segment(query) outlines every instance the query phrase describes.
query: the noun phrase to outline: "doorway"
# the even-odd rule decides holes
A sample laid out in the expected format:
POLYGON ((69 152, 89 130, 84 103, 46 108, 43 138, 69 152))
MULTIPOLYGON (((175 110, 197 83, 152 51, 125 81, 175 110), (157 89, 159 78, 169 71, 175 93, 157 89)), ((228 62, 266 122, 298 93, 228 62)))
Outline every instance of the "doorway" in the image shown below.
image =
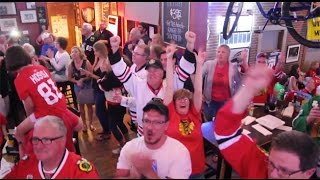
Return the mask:
POLYGON ((71 48, 76 45, 76 40, 75 27, 76 23, 75 10, 74 3, 72 2, 47 2, 47 6, 49 23, 49 29, 56 37, 60 36, 64 37, 68 39, 68 45, 66 49, 66 50, 69 54, 71 52, 71 48))

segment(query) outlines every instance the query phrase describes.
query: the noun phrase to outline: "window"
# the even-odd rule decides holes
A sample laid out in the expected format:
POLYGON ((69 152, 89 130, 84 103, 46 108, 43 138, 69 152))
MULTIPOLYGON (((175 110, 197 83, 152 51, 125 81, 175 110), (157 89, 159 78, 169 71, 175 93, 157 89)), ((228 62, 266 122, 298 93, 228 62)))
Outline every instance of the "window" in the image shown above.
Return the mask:
MULTIPOLYGON (((227 44, 231 48, 249 47, 251 42, 252 28, 253 20, 253 16, 251 15, 247 15, 245 16, 240 16, 239 20, 238 21, 238 25, 232 35, 227 41, 223 37, 223 26, 225 18, 225 17, 220 16, 219 15, 217 24, 221 26, 218 26, 219 40, 219 45, 223 44, 227 44)), ((236 16, 231 16, 230 19, 230 25, 232 25, 234 21, 235 17, 236 16)))

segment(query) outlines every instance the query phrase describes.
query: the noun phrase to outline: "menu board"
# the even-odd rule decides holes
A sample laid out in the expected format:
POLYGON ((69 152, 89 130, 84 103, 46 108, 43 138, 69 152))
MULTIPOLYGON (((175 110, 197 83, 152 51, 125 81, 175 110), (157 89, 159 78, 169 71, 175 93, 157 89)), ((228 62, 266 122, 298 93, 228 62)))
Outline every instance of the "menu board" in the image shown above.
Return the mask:
POLYGON ((63 37, 67 38, 69 37, 68 24, 67 20, 67 16, 63 15, 61 16, 57 15, 59 16, 51 16, 52 32, 56 37, 63 37))
POLYGON ((186 44, 185 35, 189 28, 189 16, 190 2, 163 2, 163 13, 162 21, 163 19, 162 26, 162 35, 164 39, 165 42, 169 43, 174 42, 179 46, 185 48, 186 44))

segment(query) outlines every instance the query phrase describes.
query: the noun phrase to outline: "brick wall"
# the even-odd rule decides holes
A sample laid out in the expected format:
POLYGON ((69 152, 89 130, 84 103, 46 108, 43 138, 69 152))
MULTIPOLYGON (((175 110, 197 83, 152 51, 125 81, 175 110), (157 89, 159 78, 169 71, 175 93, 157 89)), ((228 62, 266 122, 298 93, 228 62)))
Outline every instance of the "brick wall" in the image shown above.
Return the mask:
MULTIPOLYGON (((217 26, 223 26, 223 24, 218 24, 218 16, 225 16, 229 2, 208 2, 208 12, 209 34, 209 38, 207 42, 208 60, 213 60, 215 56, 217 46, 218 46, 219 35, 217 31, 217 26)), ((257 30, 259 27, 265 25, 266 19, 261 15, 256 3, 252 2, 245 2, 243 8, 242 13, 245 14, 247 9, 252 9, 252 13, 254 18, 253 26, 253 30, 257 30)), ((258 40, 259 34, 253 33, 252 36, 250 49, 249 54, 249 62, 250 64, 254 63, 257 52, 258 44, 258 40)), ((295 41, 289 33, 288 33, 286 41, 286 47, 283 51, 286 53, 288 45, 292 45, 299 44, 296 40, 295 41)), ((266 11, 273 7, 274 2, 261 2, 263 8, 266 11)), ((303 60, 305 51, 305 47, 301 44, 299 60, 299 65, 303 60)), ((286 73, 292 65, 297 63, 289 63, 284 65, 286 73)), ((297 28, 301 29, 306 27, 306 22, 301 23, 297 24, 297 28)), ((267 24, 271 26, 271 23, 267 24)))

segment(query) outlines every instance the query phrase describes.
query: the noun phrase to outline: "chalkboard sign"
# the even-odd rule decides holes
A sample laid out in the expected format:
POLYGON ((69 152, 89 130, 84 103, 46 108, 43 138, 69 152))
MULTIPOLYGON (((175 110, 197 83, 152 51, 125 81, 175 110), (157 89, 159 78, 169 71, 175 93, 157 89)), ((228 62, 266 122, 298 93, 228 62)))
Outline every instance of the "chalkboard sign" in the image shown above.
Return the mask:
POLYGON ((162 35, 164 39, 165 42, 169 43, 173 41, 174 42, 179 46, 185 48, 186 44, 185 35, 189 28, 189 16, 190 2, 163 2, 163 7, 162 30, 162 35))

